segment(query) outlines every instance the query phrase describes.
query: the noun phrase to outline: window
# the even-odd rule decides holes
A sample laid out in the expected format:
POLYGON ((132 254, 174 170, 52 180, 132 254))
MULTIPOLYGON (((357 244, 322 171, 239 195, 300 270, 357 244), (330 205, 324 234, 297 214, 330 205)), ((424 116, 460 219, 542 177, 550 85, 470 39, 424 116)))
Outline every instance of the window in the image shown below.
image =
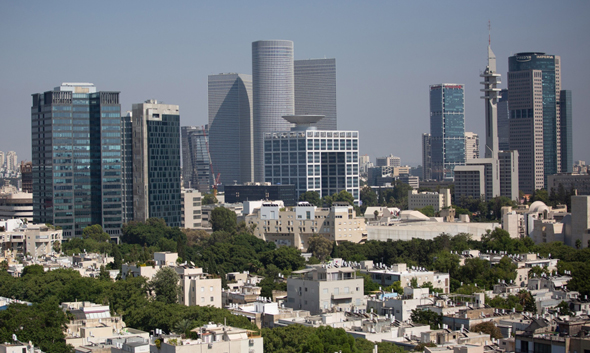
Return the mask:
POLYGON ((213 292, 213 286, 210 286, 210 292, 213 292))
POLYGON ((210 301, 213 302, 214 302, 214 297, 212 297, 214 296, 210 297, 210 301))

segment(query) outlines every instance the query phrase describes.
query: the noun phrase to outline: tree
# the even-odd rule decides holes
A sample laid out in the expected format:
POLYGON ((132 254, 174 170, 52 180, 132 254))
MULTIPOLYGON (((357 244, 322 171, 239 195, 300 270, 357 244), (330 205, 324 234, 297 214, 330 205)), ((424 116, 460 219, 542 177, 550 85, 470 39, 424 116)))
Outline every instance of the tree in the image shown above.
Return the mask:
POLYGON ((61 242, 59 241, 54 241, 52 245, 52 247, 54 251, 54 252, 59 253, 60 253, 61 249, 61 242))
POLYGON ((211 211, 210 220, 211 225, 214 232, 221 231, 232 233, 236 232, 237 222, 237 216, 235 212, 227 208, 223 207, 217 207, 211 211))
POLYGON ((202 205, 218 204, 218 201, 215 195, 211 194, 207 194, 203 196, 202 201, 202 205))
POLYGON ((428 205, 420 209, 415 209, 418 211, 422 213, 428 217, 434 217, 435 215, 434 209, 432 205, 428 205))
POLYGON ((179 285, 180 277, 172 267, 162 267, 156 274, 150 284, 151 289, 155 292, 156 297, 156 301, 162 302, 167 304, 178 303, 180 297, 182 293, 179 285))
POLYGON ((22 274, 22 277, 43 275, 45 273, 42 265, 40 265, 34 264, 36 265, 32 265, 24 267, 22 274))
POLYGON ((361 189, 360 194, 360 198, 362 202, 363 206, 376 206, 378 202, 377 197, 377 196, 370 186, 366 186, 361 189))
POLYGON ((575 242, 575 245, 576 249, 580 249, 582 245, 582 241, 579 239, 578 238, 575 242))
POLYGON ((98 242, 108 242, 110 239, 110 237, 103 229, 100 224, 93 224, 95 225, 88 226, 83 229, 83 234, 82 234, 84 239, 90 239, 94 240, 98 242))
POLYGON ((307 251, 312 253, 314 257, 318 258, 321 261, 325 260, 330 253, 332 249, 332 244, 326 237, 319 235, 314 235, 308 239, 308 246, 307 251))
POLYGON ((568 302, 562 301, 557 305, 560 315, 567 315, 572 316, 576 314, 570 310, 570 307, 568 302))
POLYGON ((499 328, 491 321, 486 321, 488 322, 483 322, 473 326, 470 329, 470 331, 477 332, 481 332, 485 333, 490 334, 490 338, 498 339, 503 338, 503 336, 499 328))
POLYGON ((442 327, 442 315, 428 309, 425 310, 419 309, 412 310, 410 318, 411 318, 412 322, 417 323, 426 324, 430 325, 431 329, 435 330, 442 327))
POLYGON ((333 195, 332 198, 333 202, 345 202, 349 204, 349 205, 353 205, 354 203, 354 197, 350 193, 345 190, 342 190, 338 193, 333 195))
POLYGON ((318 192, 314 191, 308 191, 302 194, 301 193, 299 200, 302 201, 306 201, 313 205, 317 206, 318 207, 322 207, 322 200, 321 200, 318 192))
POLYGON ((395 292, 399 294, 403 294, 403 289, 401 286, 401 282, 399 281, 395 281, 394 283, 384 289, 384 291, 389 292, 395 292))
POLYGON ((376 221, 379 215, 379 211, 377 210, 375 210, 374 213, 374 218, 376 221))
POLYGON ((122 267, 122 257, 121 252, 119 248, 120 247, 116 245, 114 246, 113 247, 113 254, 112 252, 113 258, 113 263, 112 268, 115 269, 119 269, 119 271, 122 267))

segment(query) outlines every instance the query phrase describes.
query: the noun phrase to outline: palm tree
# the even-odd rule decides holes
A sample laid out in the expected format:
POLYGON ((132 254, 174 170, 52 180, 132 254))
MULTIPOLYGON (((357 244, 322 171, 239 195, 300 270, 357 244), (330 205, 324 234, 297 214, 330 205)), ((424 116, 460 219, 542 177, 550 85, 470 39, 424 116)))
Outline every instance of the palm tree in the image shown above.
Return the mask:
POLYGON ((186 333, 193 328, 193 323, 191 320, 187 319, 180 319, 174 326, 174 332, 181 335, 183 338, 186 337, 186 333))

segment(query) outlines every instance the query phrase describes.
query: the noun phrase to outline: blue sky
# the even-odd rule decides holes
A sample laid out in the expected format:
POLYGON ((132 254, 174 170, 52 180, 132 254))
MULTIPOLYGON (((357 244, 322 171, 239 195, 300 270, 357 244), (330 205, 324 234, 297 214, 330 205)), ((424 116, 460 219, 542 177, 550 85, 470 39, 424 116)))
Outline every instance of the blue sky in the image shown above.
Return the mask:
POLYGON ((562 56, 562 88, 573 91, 574 137, 574 159, 590 160, 590 118, 590 92, 588 64, 590 56, 590 1, 371 1, 172 1, 0 1, 0 61, 1 151, 15 150, 21 160, 30 160, 30 94, 49 90, 63 82, 92 82, 101 90, 121 91, 122 111, 130 110, 132 104, 154 99, 180 105, 181 125, 201 125, 207 122, 207 75, 225 72, 251 73, 251 42, 263 39, 288 39, 294 41, 295 59, 334 57, 337 64, 338 125, 340 129, 360 130, 360 151, 373 157, 390 154, 401 156, 403 164, 421 164, 421 132, 429 132, 428 86, 439 82, 466 84, 466 129, 483 135, 484 102, 480 98, 480 73, 485 67, 489 19, 492 25, 492 45, 505 88, 508 56, 521 51, 539 51, 562 56))

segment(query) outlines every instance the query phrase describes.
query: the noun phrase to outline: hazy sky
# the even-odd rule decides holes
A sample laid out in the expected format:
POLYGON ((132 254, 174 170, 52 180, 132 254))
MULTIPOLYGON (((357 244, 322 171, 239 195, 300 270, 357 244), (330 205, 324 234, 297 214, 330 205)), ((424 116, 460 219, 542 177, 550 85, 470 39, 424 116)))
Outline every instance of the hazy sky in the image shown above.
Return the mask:
POLYGON ((573 90, 574 158, 590 161, 590 76, 588 66, 590 55, 590 1, 227 1, 17 1, 1 0, 0 5, 0 91, 1 151, 15 150, 20 160, 31 160, 30 121, 31 94, 51 90, 62 82, 93 82, 99 90, 120 91, 123 112, 131 109, 131 104, 153 99, 180 105, 181 125, 201 125, 207 123, 207 75, 225 72, 251 73, 251 42, 264 39, 286 39, 294 41, 295 59, 336 57, 338 128, 360 130, 360 151, 373 157, 390 154, 401 156, 403 164, 421 164, 421 133, 429 131, 428 90, 431 83, 464 83, 466 88, 466 130, 483 135, 484 102, 480 97, 480 72, 485 69, 489 19, 492 25, 492 47, 498 59, 498 68, 505 88, 508 56, 521 51, 539 51, 562 56, 562 88, 573 90))

